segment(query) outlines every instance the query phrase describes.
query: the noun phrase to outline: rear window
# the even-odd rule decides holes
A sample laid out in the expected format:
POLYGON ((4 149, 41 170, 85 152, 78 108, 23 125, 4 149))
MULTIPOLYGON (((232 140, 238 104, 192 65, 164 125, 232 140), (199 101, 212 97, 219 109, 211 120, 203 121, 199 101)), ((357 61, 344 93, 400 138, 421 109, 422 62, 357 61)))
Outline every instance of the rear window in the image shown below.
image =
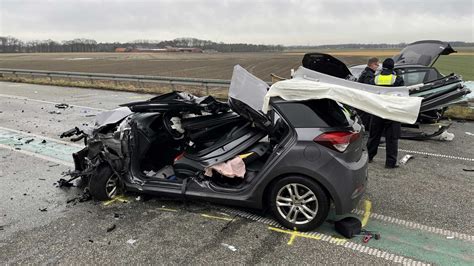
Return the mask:
POLYGON ((342 127, 349 126, 349 123, 343 111, 343 108, 334 101, 326 99, 322 99, 320 100, 313 100, 297 102, 282 102, 277 104, 278 107, 289 121, 295 128, 310 128, 317 127, 321 128, 328 127, 342 127))

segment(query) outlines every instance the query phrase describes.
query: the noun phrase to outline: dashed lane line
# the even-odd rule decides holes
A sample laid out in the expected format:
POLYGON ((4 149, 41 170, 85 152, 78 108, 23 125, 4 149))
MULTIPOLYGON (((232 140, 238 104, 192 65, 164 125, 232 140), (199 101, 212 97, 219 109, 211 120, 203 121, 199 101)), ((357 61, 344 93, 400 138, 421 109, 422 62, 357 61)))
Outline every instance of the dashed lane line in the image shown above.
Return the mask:
MULTIPOLYGON (((30 101, 42 103, 52 104, 53 105, 60 104, 59 102, 55 102, 43 100, 35 99, 19 96, 14 95, 0 94, 0 98, 1 97, 13 99, 30 101)), ((71 106, 79 108, 94 110, 101 111, 105 111, 108 109, 91 107, 81 105, 69 104, 69 106, 71 106)))
POLYGON ((18 150, 13 147, 7 145, 1 144, 0 143, 0 148, 9 150, 24 154, 30 156, 38 158, 44 160, 59 164, 70 167, 74 167, 74 164, 70 162, 68 162, 54 158, 40 154, 24 150, 18 150))
MULTIPOLYGON (((449 237, 453 237, 458 239, 470 241, 474 241, 474 236, 466 234, 443 229, 425 225, 414 222, 396 218, 375 213, 370 213, 369 216, 372 219, 381 220, 381 221, 395 224, 403 226, 412 229, 416 229, 436 234, 449 237)), ((364 210, 356 209, 352 213, 359 215, 365 215, 366 212, 364 210)))
MULTIPOLYGON (((425 152, 421 151, 417 151, 402 149, 398 149, 398 151, 401 151, 414 154, 424 155, 442 158, 451 159, 457 160, 468 161, 474 162, 474 158, 463 157, 450 155, 441 154, 425 152)), ((381 149, 387 149, 384 147, 378 147, 381 149)))
POLYGON ((64 141, 57 139, 45 136, 27 132, 19 130, 8 128, 0 126, 0 130, 9 131, 15 133, 24 135, 35 138, 42 139, 58 143, 74 147, 83 148, 84 148, 84 145, 80 145, 75 143, 64 141))
MULTIPOLYGON (((355 251, 373 256, 397 263, 400 263, 404 265, 421 265, 419 266, 431 265, 424 262, 415 260, 405 257, 360 244, 349 241, 341 241, 341 239, 324 234, 315 232, 305 232, 304 234, 309 237, 347 248, 355 251)), ((276 228, 285 229, 274 220, 257 215, 234 209, 223 207, 221 210, 240 217, 252 220, 263 223, 269 226, 276 228)))

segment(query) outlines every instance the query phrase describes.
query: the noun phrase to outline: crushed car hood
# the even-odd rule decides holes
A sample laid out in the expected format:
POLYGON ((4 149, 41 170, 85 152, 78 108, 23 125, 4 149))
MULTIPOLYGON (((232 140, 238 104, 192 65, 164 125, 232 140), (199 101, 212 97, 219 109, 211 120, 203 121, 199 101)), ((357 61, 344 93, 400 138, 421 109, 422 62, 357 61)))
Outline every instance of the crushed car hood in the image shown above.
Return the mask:
POLYGON ((280 97, 286 100, 293 101, 297 101, 315 99, 331 99, 374 115, 387 119, 404 123, 412 124, 416 122, 420 109, 421 103, 423 98, 419 97, 408 97, 408 87, 399 87, 396 91, 394 87, 386 88, 377 87, 377 92, 373 93, 372 85, 360 84, 353 82, 344 80, 319 73, 304 68, 300 68, 295 73, 292 79, 277 82, 273 84, 265 96, 263 109, 264 113, 268 111, 270 99, 272 97, 280 97))
POLYGON ((458 52, 451 47, 449 43, 436 40, 425 40, 412 43, 407 46, 398 54, 393 57, 396 65, 415 65, 432 66, 436 61, 440 55, 447 55, 458 52))

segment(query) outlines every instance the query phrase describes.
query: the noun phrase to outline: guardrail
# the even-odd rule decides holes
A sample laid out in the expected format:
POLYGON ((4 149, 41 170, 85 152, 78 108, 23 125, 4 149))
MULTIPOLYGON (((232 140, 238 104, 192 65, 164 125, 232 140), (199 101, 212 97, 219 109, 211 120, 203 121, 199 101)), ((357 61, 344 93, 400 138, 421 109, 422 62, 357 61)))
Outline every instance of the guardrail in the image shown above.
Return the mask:
POLYGON ((206 94, 209 94, 208 87, 228 87, 230 84, 230 80, 210 79, 187 78, 177 77, 154 76, 144 75, 113 74, 101 73, 68 72, 62 71, 29 70, 27 69, 12 69, 0 68, 0 74, 6 74, 13 75, 17 77, 20 75, 25 75, 47 77, 52 81, 54 77, 81 79, 88 79, 92 84, 94 80, 101 80, 114 81, 117 86, 117 81, 123 81, 136 82, 140 85, 142 83, 153 83, 168 84, 174 88, 174 85, 201 86, 206 89, 206 94))

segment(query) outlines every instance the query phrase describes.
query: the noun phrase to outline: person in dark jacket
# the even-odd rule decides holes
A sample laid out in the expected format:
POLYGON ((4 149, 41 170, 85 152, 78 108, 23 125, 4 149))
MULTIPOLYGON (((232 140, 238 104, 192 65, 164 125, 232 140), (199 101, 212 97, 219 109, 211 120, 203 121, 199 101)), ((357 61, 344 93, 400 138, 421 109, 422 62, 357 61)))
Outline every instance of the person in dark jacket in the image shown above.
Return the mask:
MULTIPOLYGON (((357 81, 360 83, 370 84, 371 85, 375 85, 374 81, 375 79, 375 73, 379 66, 379 59, 375 57, 373 57, 368 60, 367 65, 363 71, 362 72, 357 81)), ((356 110, 359 115, 366 130, 368 131, 370 126, 370 119, 371 115, 361 110, 356 110)))
POLYGON ((375 73, 379 66, 379 59, 375 57, 373 57, 369 59, 366 67, 362 72, 358 79, 358 82, 372 85, 375 85, 374 81, 375 77, 375 73))
MULTIPOLYGON (((369 163, 376 156, 382 135, 385 133, 386 145, 386 155, 385 168, 397 168, 398 166, 397 162, 398 152, 398 139, 400 138, 401 130, 401 123, 385 119, 372 115, 370 126, 368 145, 369 163)), ((380 86, 390 86, 388 87, 404 86, 404 81, 402 77, 397 75, 394 70, 394 61, 390 58, 384 59, 382 72, 375 76, 374 81, 375 85, 380 86)))

